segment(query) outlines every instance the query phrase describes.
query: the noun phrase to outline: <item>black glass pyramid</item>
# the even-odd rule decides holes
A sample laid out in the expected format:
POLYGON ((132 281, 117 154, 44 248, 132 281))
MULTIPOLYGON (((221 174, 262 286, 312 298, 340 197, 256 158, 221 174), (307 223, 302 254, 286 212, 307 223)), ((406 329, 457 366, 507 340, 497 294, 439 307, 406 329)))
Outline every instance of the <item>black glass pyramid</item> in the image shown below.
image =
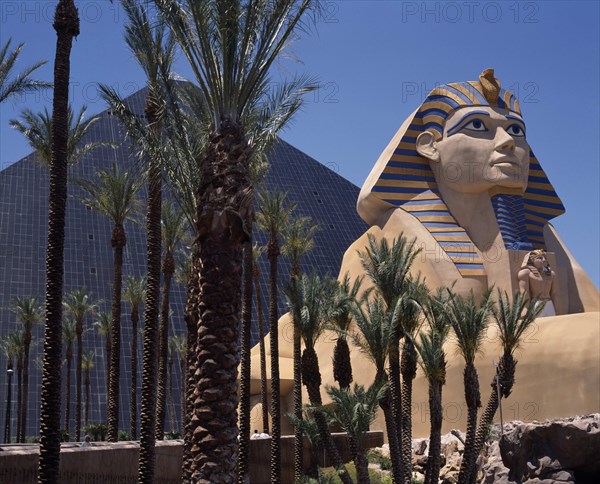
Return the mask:
MULTIPOLYGON (((0 171, 0 335, 4 335, 20 327, 15 315, 7 309, 15 296, 36 296, 43 303, 45 289, 45 262, 48 202, 49 170, 37 163, 35 154, 31 154, 0 171)), ((321 228, 315 238, 315 247, 303 260, 304 271, 314 267, 321 274, 330 273, 337 276, 344 250, 367 229, 355 210, 358 188, 332 170, 280 139, 269 154, 270 168, 265 184, 267 189, 286 191, 290 200, 297 203, 296 215, 311 216, 321 228)), ((70 184, 66 223, 65 254, 65 292, 85 286, 95 301, 102 300, 101 309, 110 311, 113 257, 110 241, 112 225, 108 219, 88 209, 75 196, 78 189, 70 184)), ((110 141, 119 144, 118 148, 101 148, 84 157, 76 166, 69 168, 70 178, 92 177, 98 168, 108 168, 114 162, 126 166, 134 161, 122 126, 109 111, 103 111, 83 142, 110 141)), ((85 322, 89 331, 84 334, 84 352, 95 351, 91 380, 90 423, 105 422, 106 411, 104 342, 89 319, 85 322)), ((34 328, 34 345, 31 352, 29 384, 29 400, 26 436, 39 436, 39 419, 41 372, 38 362, 42 353, 43 324, 34 328)), ((122 311, 121 384, 119 428, 129 430, 130 357, 131 325, 129 319, 130 306, 123 302, 122 311)), ((138 276, 145 272, 146 250, 144 227, 129 221, 125 226, 127 236, 123 273, 138 276)), ((185 298, 185 288, 176 283, 172 286, 170 335, 184 333, 183 307, 185 298)), ((0 355, 0 414, 4 423, 7 384, 5 355, 0 355)), ((268 263, 264 256, 261 261, 263 306, 267 311, 268 283, 268 263)), ((141 90, 127 99, 131 107, 141 114, 146 90, 141 90)), ((289 263, 282 255, 279 267, 280 280, 282 284, 289 278, 289 263)), ((179 404, 179 369, 175 363, 173 391, 176 408, 179 404)), ((12 433, 14 438, 16 427, 16 378, 13 378, 12 433)), ((255 230, 255 239, 263 245, 266 241, 265 235, 255 230)), ((258 340, 258 329, 253 325, 253 343, 258 340)), ((140 336, 138 360, 140 368, 142 340, 140 336)), ((72 403, 75 399, 75 378, 73 374, 72 403)), ((179 410, 175 414, 175 426, 179 428, 179 410)), ((280 313, 286 309, 280 299, 280 313)), ((63 388, 66 369, 63 365, 63 388)))

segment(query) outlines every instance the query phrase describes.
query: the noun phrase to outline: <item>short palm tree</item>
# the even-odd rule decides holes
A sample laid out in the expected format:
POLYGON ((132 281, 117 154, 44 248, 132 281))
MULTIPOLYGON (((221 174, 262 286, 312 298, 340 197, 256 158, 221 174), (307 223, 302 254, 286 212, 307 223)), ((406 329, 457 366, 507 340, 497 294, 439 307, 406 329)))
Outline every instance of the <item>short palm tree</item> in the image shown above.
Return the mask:
POLYGON ((261 272, 260 273, 259 259, 265 248, 254 244, 253 249, 253 275, 255 294, 257 318, 258 322, 259 336, 260 367, 261 381, 261 394, 262 410, 263 432, 269 434, 268 399, 266 363, 266 350, 264 340, 265 336, 264 317, 262 305, 262 293, 260 284, 261 272))
MULTIPOLYGON (((388 307, 381 294, 377 293, 370 299, 367 292, 363 297, 360 304, 354 308, 354 320, 358 331, 352 332, 352 341, 367 358, 374 364, 376 371, 374 385, 383 385, 388 383, 388 375, 386 369, 390 348, 390 340, 395 338, 397 327, 396 316, 388 307)), ((392 408, 389 388, 380 402, 379 407, 383 410, 390 449, 390 456, 392 463, 392 472, 395 482, 403 482, 403 476, 401 466, 401 454, 399 438, 397 431, 397 426, 392 408)))
POLYGON ((85 195, 80 198, 85 205, 110 218, 114 225, 111 240, 111 244, 114 250, 114 275, 112 301, 111 345, 112 346, 110 372, 110 389, 108 399, 108 420, 107 441, 116 442, 118 438, 120 359, 121 331, 120 329, 123 251, 127 240, 124 225, 125 221, 131 218, 140 203, 136 198, 142 182, 140 175, 131 171, 123 171, 114 163, 111 169, 98 171, 95 179, 76 180, 76 184, 82 189, 85 195))
POLYGON ((476 456, 474 452, 478 408, 481 406, 478 376, 474 363, 476 355, 480 350, 488 323, 493 304, 491 288, 483 296, 478 304, 472 291, 467 297, 456 295, 449 298, 447 309, 448 318, 456 339, 458 350, 465 361, 464 378, 465 396, 468 415, 467 428, 464 453, 459 474, 459 483, 468 484, 474 471, 476 456))
POLYGON ((93 317, 97 309, 97 303, 92 303, 90 295, 85 287, 78 290, 73 290, 68 293, 64 303, 65 312, 72 317, 76 324, 77 349, 76 370, 76 392, 75 415, 75 441, 81 441, 82 402, 83 402, 82 383, 83 334, 85 330, 85 321, 87 317, 91 316, 93 317))
POLYGON ((259 229, 268 234, 267 254, 270 266, 269 281, 269 310, 271 373, 271 482, 280 482, 281 451, 280 447, 281 427, 280 392, 279 368, 278 313, 277 263, 280 253, 280 238, 287 224, 291 213, 295 206, 287 201, 287 194, 280 192, 271 193, 264 191, 258 193, 258 208, 256 219, 259 229))
POLYGON ((72 319, 68 319, 63 322, 62 333, 63 344, 66 350, 66 387, 65 410, 65 416, 64 429, 66 434, 70 434, 71 408, 71 379, 73 355, 73 344, 77 337, 77 333, 76 322, 72 319))
POLYGON ((19 341, 21 332, 17 332, 15 333, 10 333, 0 338, 0 350, 5 356, 7 360, 7 384, 8 388, 5 415, 4 442, 7 443, 11 443, 12 423, 11 415, 12 407, 12 378, 15 358, 19 358, 19 353, 22 352, 22 346, 19 341))
POLYGON ((443 291, 439 290, 436 296, 431 295, 421 303, 423 313, 429 328, 428 332, 421 331, 414 343, 417 352, 420 357, 419 362, 428 381, 428 387, 430 419, 431 424, 430 431, 428 460, 424 484, 438 484, 441 461, 441 434, 443 414, 442 401, 442 389, 446 379, 446 355, 443 347, 448 337, 450 327, 447 320, 445 306, 447 299, 443 291))
MULTIPOLYGON (((283 242, 282 251, 291 261, 290 282, 292 286, 301 273, 300 262, 304 255, 314 247, 314 237, 319 229, 318 224, 313 223, 311 217, 292 217, 283 234, 283 242)), ((301 363, 301 338, 297 326, 294 326, 293 343, 293 367, 294 385, 293 389, 294 403, 294 414, 297 420, 302 420, 302 394, 301 363)), ((295 429, 294 465, 296 481, 300 481, 304 473, 303 442, 302 427, 296 424, 295 429)))
POLYGON ((39 90, 51 87, 50 83, 33 79, 31 76, 37 69, 46 64, 46 61, 37 62, 32 65, 27 67, 20 73, 16 75, 12 72, 17 62, 19 56, 25 44, 21 43, 13 50, 9 51, 12 40, 10 37, 0 50, 0 103, 12 97, 39 90))
POLYGON ((79 34, 79 16, 73 0, 58 0, 53 26, 57 34, 56 52, 54 67, 54 80, 52 126, 52 151, 50 167, 50 182, 48 204, 48 235, 47 239, 44 354, 41 391, 40 428, 40 456, 38 462, 38 478, 40 482, 55 482, 59 481, 60 447, 61 436, 60 432, 61 410, 60 402, 62 349, 61 342, 62 308, 64 265, 64 245, 67 192, 68 142, 69 125, 68 120, 68 105, 70 70, 70 57, 73 38, 79 34))
MULTIPOLYGON (((49 167, 52 153, 51 135, 52 129, 52 116, 45 107, 43 112, 35 113, 28 109, 22 111, 20 120, 13 120, 9 121, 10 126, 23 134, 36 153, 39 162, 42 166, 49 167)), ((99 141, 87 143, 81 142, 94 122, 100 120, 99 116, 95 116, 85 119, 87 107, 83 106, 76 116, 69 105, 68 112, 68 121, 69 131, 67 149, 67 160, 69 165, 74 165, 87 154, 99 148, 106 146, 113 146, 112 143, 99 141)))
POLYGON ((32 340, 32 330, 33 324, 41 323, 43 319, 43 309, 35 297, 27 296, 22 297, 16 297, 13 301, 11 309, 16 316, 18 321, 23 324, 23 340, 24 344, 23 351, 23 361, 22 400, 21 405, 18 410, 20 416, 21 428, 20 441, 24 441, 25 435, 27 428, 29 382, 30 349, 32 340))
POLYGON ((333 421, 339 425, 341 429, 347 433, 350 450, 356 466, 358 484, 370 484, 368 468, 367 450, 364 445, 364 438, 376 416, 380 401, 385 395, 387 385, 373 385, 367 390, 362 386, 355 384, 353 389, 328 386, 326 389, 335 407, 327 411, 333 421))
MULTIPOLYGON (((254 150, 260 151, 259 145, 280 130, 300 107, 302 95, 308 90, 307 78, 300 78, 274 89, 269 84, 271 71, 305 16, 318 3, 311 0, 284 0, 258 3, 239 0, 212 0, 201 2, 190 0, 156 0, 155 4, 171 28, 194 74, 207 107, 210 134, 202 165, 200 185, 195 189, 197 214, 196 221, 198 250, 193 254, 203 268, 202 289, 199 293, 201 306, 207 304, 197 333, 204 335, 198 340, 196 369, 201 373, 209 370, 204 361, 224 362, 230 358, 237 359, 238 345, 237 330, 241 303, 242 245, 250 235, 243 227, 252 211, 251 162, 254 150), (265 123, 252 123, 255 118, 268 119, 265 123), (258 128, 252 133, 252 124, 258 128), (221 301, 230 301, 229 307, 221 301)), ((210 381, 209 387, 221 393, 221 397, 210 401, 206 392, 194 399, 195 419, 190 429, 196 444, 192 452, 192 474, 199 478, 233 480, 236 463, 234 458, 237 446, 236 387, 237 370, 234 364, 228 371, 227 385, 212 374, 201 375, 210 381), (223 400, 231 402, 231 410, 222 418, 228 422, 225 427, 213 430, 211 412, 205 412, 208 406, 216 413, 223 400)))
POLYGON ((515 373, 517 361, 514 357, 514 353, 519 347, 523 337, 543 309, 544 304, 536 299, 529 300, 520 292, 516 293, 511 300, 508 294, 498 291, 497 306, 492 307, 493 321, 497 328, 503 352, 498 365, 498 373, 491 383, 492 391, 487 404, 482 413, 476 435, 474 452, 476 456, 480 453, 487 437, 501 398, 507 398, 510 394, 515 381, 515 373), (500 388, 500 394, 498 394, 498 379, 500 388))
MULTIPOLYGON (((318 407, 322 406, 322 402, 320 390, 321 378, 315 344, 326 329, 337 309, 333 306, 338 289, 337 281, 327 276, 322 280, 314 271, 311 275, 302 274, 296 279, 295 284, 288 285, 284 292, 286 303, 290 311, 293 323, 297 327, 305 347, 302 354, 302 380, 307 390, 311 405, 318 407)), ((315 409, 315 418, 321 437, 321 441, 334 466, 338 469, 344 470, 343 463, 329 430, 326 418, 322 410, 315 409)), ((341 477, 344 483, 353 482, 347 472, 342 472, 341 477)))
POLYGON ((90 375, 91 371, 94 367, 94 360, 95 353, 93 351, 83 354, 82 364, 82 368, 85 375, 84 379, 85 391, 85 401, 83 419, 84 423, 84 427, 87 427, 89 423, 90 399, 91 395, 91 380, 90 375))
POLYGON ((131 338, 130 363, 131 383, 130 406, 130 439, 137 440, 137 383, 138 363, 137 358, 138 336, 137 338, 140 308, 144 301, 146 292, 146 281, 145 277, 136 277, 129 275, 125 277, 124 286, 123 299, 130 304, 131 308, 130 320, 131 322, 131 338))
POLYGON ((160 315, 158 383, 155 433, 157 438, 162 438, 164 432, 167 401, 167 383, 169 316, 170 287, 175 270, 175 260, 174 255, 177 248, 183 239, 188 228, 188 224, 183 212, 170 201, 165 201, 162 206, 161 221, 162 244, 164 251, 162 263, 163 282, 162 299, 160 315))
POLYGON ((102 338, 104 338, 105 354, 104 358, 105 362, 106 401, 108 406, 108 397, 110 385, 110 365, 112 348, 110 335, 111 333, 111 324, 112 316, 110 312, 102 311, 97 313, 94 325, 102 338))

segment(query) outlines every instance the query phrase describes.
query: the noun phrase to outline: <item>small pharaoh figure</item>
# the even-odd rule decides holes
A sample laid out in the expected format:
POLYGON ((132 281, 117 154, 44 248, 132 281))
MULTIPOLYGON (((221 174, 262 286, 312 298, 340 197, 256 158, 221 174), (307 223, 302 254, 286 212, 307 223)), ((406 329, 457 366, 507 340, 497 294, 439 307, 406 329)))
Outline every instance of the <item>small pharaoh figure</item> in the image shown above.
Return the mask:
POLYGON ((551 316, 556 315, 552 301, 552 298, 556 290, 555 275, 554 271, 550 267, 544 250, 539 249, 529 252, 525 257, 518 275, 519 285, 519 290, 528 297, 536 297, 541 301, 546 302, 546 305, 539 317, 551 316))

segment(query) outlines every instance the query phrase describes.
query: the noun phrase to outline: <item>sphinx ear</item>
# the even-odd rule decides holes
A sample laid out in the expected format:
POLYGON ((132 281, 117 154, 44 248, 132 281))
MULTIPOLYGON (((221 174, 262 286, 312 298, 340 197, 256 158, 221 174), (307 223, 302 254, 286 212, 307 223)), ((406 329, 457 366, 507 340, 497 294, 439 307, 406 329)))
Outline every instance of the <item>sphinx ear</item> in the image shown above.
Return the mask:
POLYGON ((440 162, 440 154, 437 148, 437 143, 435 137, 430 131, 425 131, 418 135, 416 142, 416 151, 422 156, 434 162, 440 162))

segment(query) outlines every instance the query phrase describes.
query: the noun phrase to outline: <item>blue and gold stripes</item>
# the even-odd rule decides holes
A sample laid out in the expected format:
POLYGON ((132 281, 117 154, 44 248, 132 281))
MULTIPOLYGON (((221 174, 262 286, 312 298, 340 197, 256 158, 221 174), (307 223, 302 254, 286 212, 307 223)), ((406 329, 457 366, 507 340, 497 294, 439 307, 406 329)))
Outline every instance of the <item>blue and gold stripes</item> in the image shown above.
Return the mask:
MULTIPOLYGON (((433 89, 418 110, 372 189, 374 195, 393 206, 400 207, 414 216, 426 227, 458 269, 463 276, 476 276, 485 275, 483 263, 466 231, 458 225, 439 194, 435 177, 428 160, 418 154, 416 150, 416 137, 425 130, 430 131, 438 140, 442 138, 446 119, 456 109, 469 106, 490 106, 478 81, 446 84, 433 89)), ((500 229, 507 248, 544 248, 543 228, 547 221, 565 212, 564 207, 535 156, 531 152, 528 186, 523 195, 499 188, 490 193, 500 229)), ((521 115, 519 102, 511 92, 501 89, 492 106, 506 109, 521 115)))

